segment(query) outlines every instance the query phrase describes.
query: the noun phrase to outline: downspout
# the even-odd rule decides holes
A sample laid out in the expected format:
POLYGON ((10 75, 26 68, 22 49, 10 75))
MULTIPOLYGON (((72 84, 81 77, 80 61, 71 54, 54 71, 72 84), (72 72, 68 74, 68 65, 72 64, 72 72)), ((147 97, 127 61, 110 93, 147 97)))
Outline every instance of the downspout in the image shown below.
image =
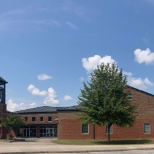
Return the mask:
POLYGON ((95 124, 93 124, 93 138, 95 141, 95 124))

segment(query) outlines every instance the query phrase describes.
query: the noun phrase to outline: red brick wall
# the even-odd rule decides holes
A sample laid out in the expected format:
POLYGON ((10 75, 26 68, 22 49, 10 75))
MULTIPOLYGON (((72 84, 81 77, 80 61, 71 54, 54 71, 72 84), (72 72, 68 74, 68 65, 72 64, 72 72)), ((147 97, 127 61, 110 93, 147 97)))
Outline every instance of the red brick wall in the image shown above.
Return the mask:
POLYGON ((30 124, 36 124, 34 123, 41 124, 45 124, 43 123, 48 124, 54 124, 58 122, 55 120, 58 116, 58 114, 56 113, 45 113, 39 114, 41 113, 37 114, 38 113, 34 114, 21 114, 21 116, 24 120, 24 117, 28 117, 28 119, 27 123, 30 124), (52 121, 48 121, 48 116, 51 116, 52 117, 52 121), (36 121, 32 121, 32 117, 36 117, 36 121), (43 118, 44 121, 40 121, 40 117, 44 117, 43 118))
MULTIPOLYGON (((138 119, 136 124, 132 127, 127 127, 121 128, 123 127, 118 127, 115 125, 112 126, 112 128, 111 139, 115 139, 113 140, 120 139, 137 139, 154 138, 154 129, 153 131, 154 123, 154 119, 138 119), (151 128, 151 133, 149 134, 144 134, 144 123, 146 122, 150 122, 151 128)), ((106 130, 105 126, 102 127, 96 126, 96 139, 106 139, 108 138, 108 134, 106 134, 106 130)))
MULTIPOLYGON (((133 127, 128 127, 122 128, 115 125, 114 125, 112 130, 111 139, 131 139, 150 138, 154 138, 154 96, 149 95, 141 91, 133 89, 134 88, 129 88, 125 91, 130 91, 132 94, 132 99, 131 103, 138 105, 138 110, 137 108, 138 113, 138 117, 136 118, 136 122, 133 127), (144 134, 144 123, 146 122, 150 122, 151 128, 151 133, 149 134, 144 134)), ((58 115, 59 122, 58 129, 58 138, 61 139, 92 139, 93 137, 93 126, 89 124, 89 133, 87 134, 82 134, 82 125, 80 119, 79 121, 80 113, 78 112, 70 112, 67 111, 63 112, 59 112, 58 115)), ((101 127, 97 125, 95 127, 95 139, 107 139, 106 128, 105 126, 101 127)))
POLYGON ((6 109, 6 104, 1 104, 0 102, 0 113, 6 113, 7 112, 6 109))
MULTIPOLYGON (((1 104, 0 102, 0 111, 1 115, 0 113, 0 118, 5 118, 9 115, 9 111, 8 113, 6 109, 6 104, 1 104)), ((1 127, 0 130, 0 138, 6 138, 7 134, 8 130, 7 132, 7 129, 1 126, 0 127, 1 127)))

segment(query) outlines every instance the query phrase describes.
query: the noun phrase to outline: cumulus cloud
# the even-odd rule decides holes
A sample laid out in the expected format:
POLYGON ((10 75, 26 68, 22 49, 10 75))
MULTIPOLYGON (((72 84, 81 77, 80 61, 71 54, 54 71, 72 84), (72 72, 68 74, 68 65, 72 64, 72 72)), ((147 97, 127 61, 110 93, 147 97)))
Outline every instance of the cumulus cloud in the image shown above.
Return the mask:
POLYGON ((139 90, 144 90, 150 87, 154 86, 154 82, 153 84, 148 78, 143 79, 141 78, 134 78, 131 72, 123 72, 125 73, 123 74, 127 76, 128 84, 129 85, 136 88, 141 89, 139 90))
POLYGON ((16 112, 14 111, 22 110, 30 108, 33 108, 37 106, 36 103, 27 104, 23 103, 20 103, 18 104, 13 101, 15 100, 9 99, 7 103, 7 110, 11 112, 16 112))
POLYGON ((153 64, 154 62, 154 52, 150 52, 152 51, 148 48, 146 50, 136 49, 134 52, 135 57, 135 61, 136 61, 141 64, 142 63, 144 63, 148 65, 149 64, 153 64))
POLYGON ((12 99, 9 99, 8 103, 7 101, 7 110, 11 112, 13 112, 19 110, 19 105, 15 103, 14 102, 12 99))
POLYGON ((48 74, 42 74, 38 75, 38 80, 47 80, 52 78, 53 77, 46 75, 48 74))
POLYGON ((28 91, 29 91, 34 95, 40 96, 44 96, 48 94, 47 93, 46 91, 41 91, 32 84, 31 83, 28 87, 28 91))
POLYGON ((59 104, 59 100, 57 99, 57 95, 55 91, 51 86, 48 90, 48 96, 45 98, 44 103, 46 105, 52 105, 59 104))
POLYGON ((71 96, 67 95, 65 95, 64 98, 65 101, 69 101, 73 99, 71 96))
POLYGON ((30 91, 33 95, 40 96, 45 96, 45 98, 43 103, 46 105, 52 105, 59 104, 59 100, 57 99, 57 95, 55 91, 52 87, 48 88, 48 90, 46 91, 41 91, 33 85, 31 83, 28 87, 28 91, 30 91))
POLYGON ((89 72, 93 70, 102 63, 107 64, 107 63, 112 64, 117 62, 111 58, 113 57, 109 56, 106 56, 102 57, 98 55, 94 55, 93 57, 83 58, 82 59, 83 67, 89 72))

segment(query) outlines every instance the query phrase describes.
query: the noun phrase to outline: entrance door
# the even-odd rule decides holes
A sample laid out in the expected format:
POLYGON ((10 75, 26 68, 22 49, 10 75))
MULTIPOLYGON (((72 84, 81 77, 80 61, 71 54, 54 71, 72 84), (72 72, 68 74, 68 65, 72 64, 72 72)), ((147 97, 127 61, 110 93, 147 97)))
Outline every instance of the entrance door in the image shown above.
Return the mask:
POLYGON ((50 128, 50 137, 54 137, 54 128, 50 128))
POLYGON ((46 128, 46 137, 54 137, 54 133, 52 132, 54 132, 53 128, 46 128))
POLYGON ((29 128, 25 128, 24 131, 23 137, 30 137, 30 129, 29 128))
POLYGON ((57 126, 55 125, 51 125, 53 126, 40 126, 40 137, 49 137, 54 138, 52 137, 57 137, 57 126))
POLYGON ((24 128, 23 131, 24 129, 23 133, 23 137, 36 137, 36 126, 26 126, 28 127, 24 127, 24 128))

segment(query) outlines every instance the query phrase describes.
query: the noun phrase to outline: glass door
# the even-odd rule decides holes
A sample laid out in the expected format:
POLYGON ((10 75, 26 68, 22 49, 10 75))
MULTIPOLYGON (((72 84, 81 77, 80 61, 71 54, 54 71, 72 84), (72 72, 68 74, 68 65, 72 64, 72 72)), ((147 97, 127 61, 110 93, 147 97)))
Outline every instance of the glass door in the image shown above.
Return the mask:
POLYGON ((23 137, 30 137, 30 129, 29 128, 25 128, 24 131, 23 137))
POLYGON ((50 128, 50 137, 54 137, 53 128, 50 128))
POLYGON ((57 137, 57 128, 53 128, 53 137, 57 137))
POLYGON ((54 138, 52 137, 57 137, 57 126, 55 125, 51 125, 53 126, 40 126, 40 137, 49 137, 54 138))

